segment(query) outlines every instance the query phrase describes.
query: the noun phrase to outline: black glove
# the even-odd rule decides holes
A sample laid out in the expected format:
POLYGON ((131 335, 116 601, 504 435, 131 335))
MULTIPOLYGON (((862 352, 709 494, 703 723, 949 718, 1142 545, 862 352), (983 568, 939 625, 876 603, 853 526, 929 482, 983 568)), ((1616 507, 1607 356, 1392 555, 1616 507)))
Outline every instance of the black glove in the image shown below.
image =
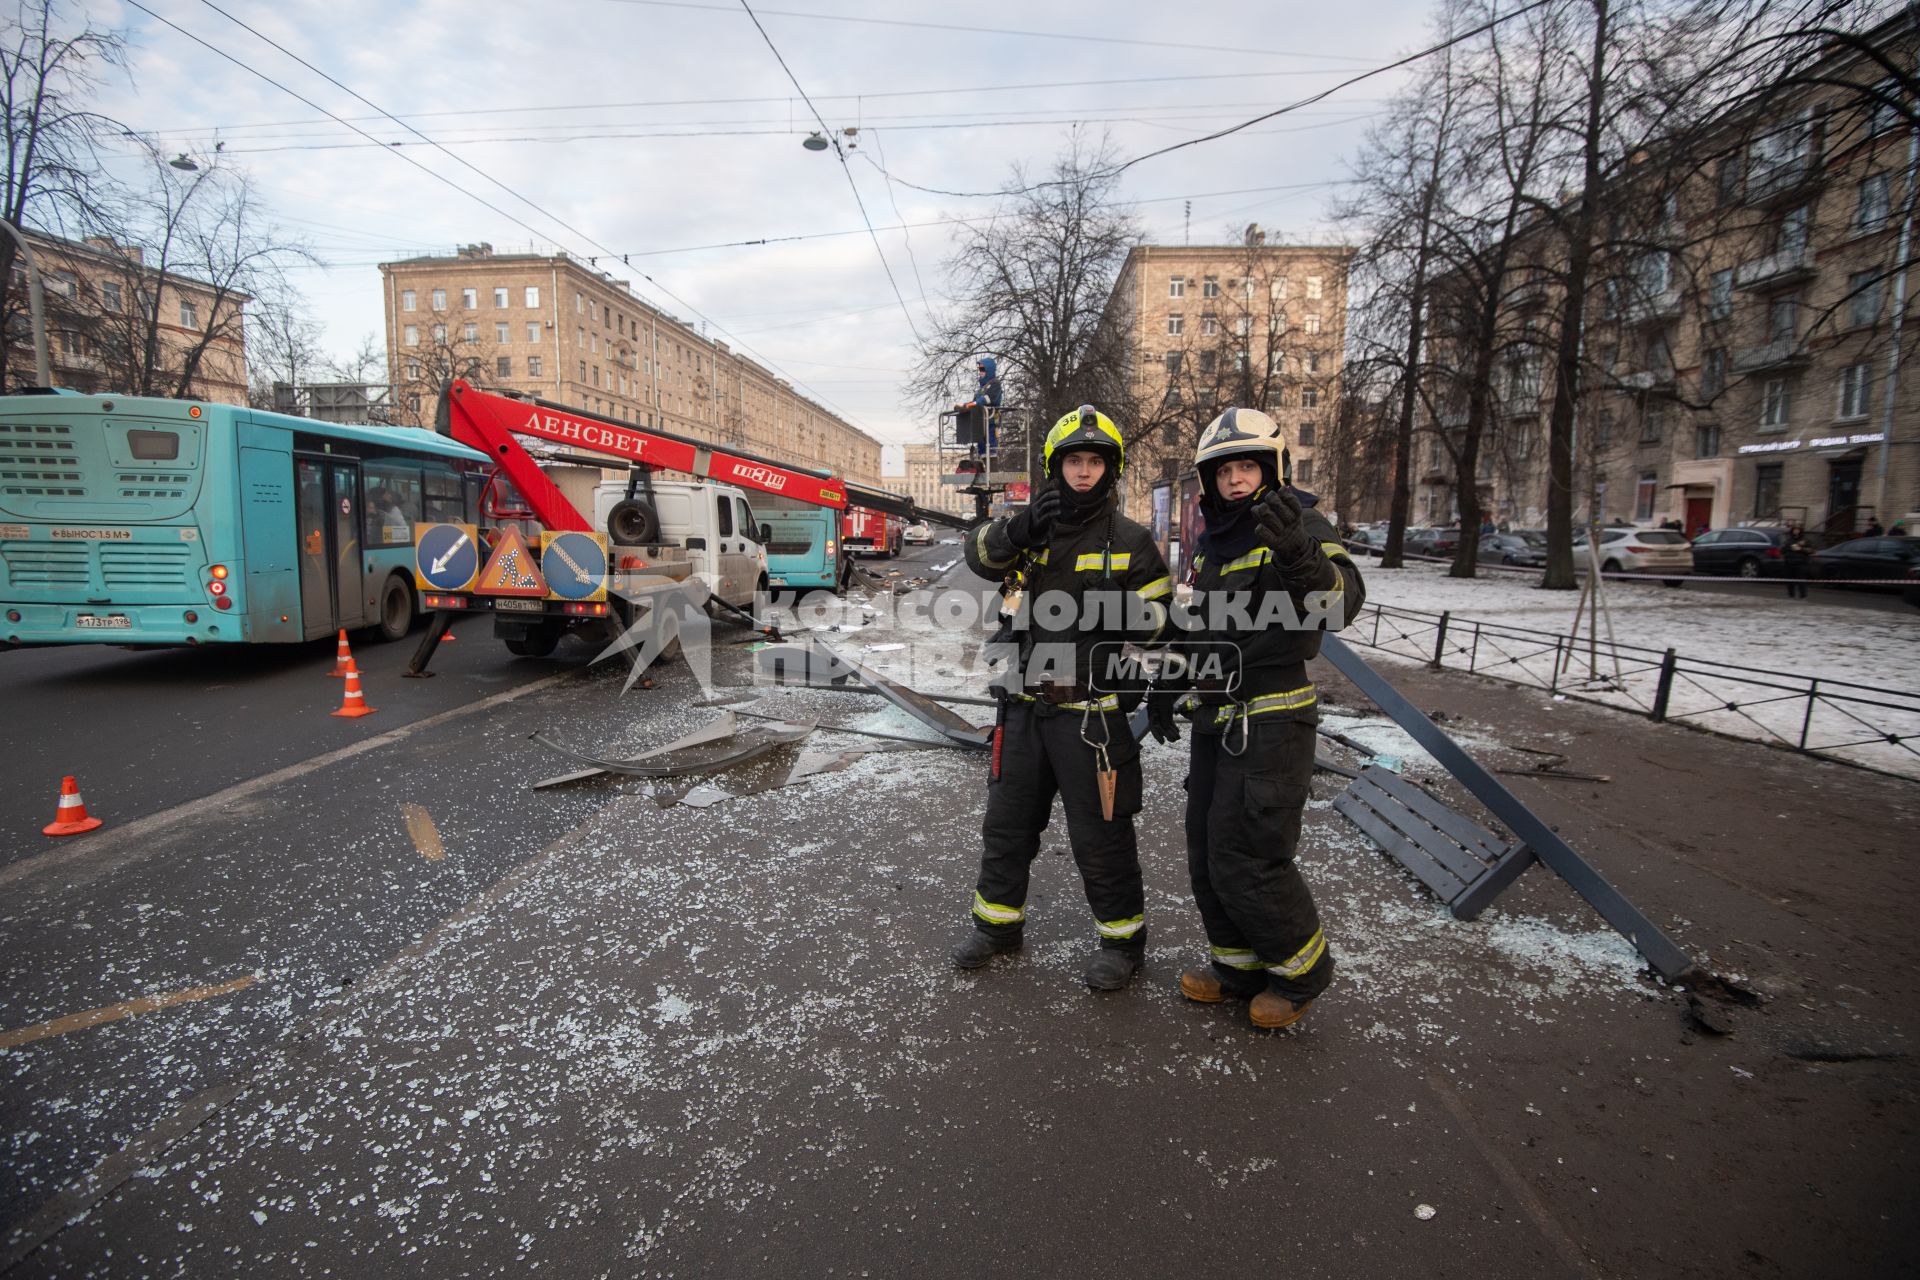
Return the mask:
POLYGON ((1303 507, 1288 488, 1271 489, 1261 496, 1254 505, 1254 512, 1262 540, 1273 550, 1275 562, 1283 569, 1303 567, 1311 562, 1316 540, 1305 529, 1303 507))
POLYGON ((1148 730, 1156 741, 1163 743, 1178 742, 1181 736, 1174 710, 1177 693, 1149 688, 1145 699, 1148 716, 1148 730))
POLYGON ((1033 498, 1027 506, 1008 520, 1006 530, 1009 540, 1018 551, 1046 545, 1062 504, 1062 498, 1057 488, 1050 485, 1033 498))

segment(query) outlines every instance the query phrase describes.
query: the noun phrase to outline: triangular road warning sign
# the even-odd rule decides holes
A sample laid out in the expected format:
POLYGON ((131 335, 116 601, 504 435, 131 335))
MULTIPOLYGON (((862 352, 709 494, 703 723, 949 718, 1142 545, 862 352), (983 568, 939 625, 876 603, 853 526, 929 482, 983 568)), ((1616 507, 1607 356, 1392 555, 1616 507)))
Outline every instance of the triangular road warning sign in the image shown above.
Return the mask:
POLYGON ((510 525, 499 529, 499 539, 473 590, 478 594, 543 598, 548 594, 548 586, 541 572, 536 558, 518 529, 510 525))

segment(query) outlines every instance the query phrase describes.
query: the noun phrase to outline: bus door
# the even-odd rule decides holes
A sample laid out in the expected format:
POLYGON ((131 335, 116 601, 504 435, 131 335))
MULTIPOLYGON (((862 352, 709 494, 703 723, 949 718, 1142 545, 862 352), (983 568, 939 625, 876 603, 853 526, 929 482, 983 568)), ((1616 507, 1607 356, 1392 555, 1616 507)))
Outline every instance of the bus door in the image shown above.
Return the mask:
POLYGON ((295 457, 303 632, 309 639, 365 625, 360 538, 358 462, 337 457, 295 457))

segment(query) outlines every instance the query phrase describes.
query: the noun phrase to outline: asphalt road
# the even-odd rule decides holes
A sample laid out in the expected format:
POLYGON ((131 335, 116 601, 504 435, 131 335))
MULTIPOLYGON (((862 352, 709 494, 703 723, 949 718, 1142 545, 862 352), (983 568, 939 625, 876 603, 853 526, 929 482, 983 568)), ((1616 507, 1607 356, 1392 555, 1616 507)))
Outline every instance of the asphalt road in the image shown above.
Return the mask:
MULTIPOLYGON (((1718 1038, 1689 1028, 1684 997, 1636 975, 1631 950, 1537 866, 1473 926, 1454 921, 1331 811, 1325 778, 1307 814, 1310 873, 1340 965, 1337 987, 1296 1030, 1254 1032, 1239 1005, 1190 1006, 1171 991, 1177 970, 1205 952, 1183 881, 1181 749, 1150 744, 1141 835, 1150 924, 1148 972, 1123 995, 1094 996, 1078 980, 1094 934, 1057 825, 1043 840, 1026 951, 973 976, 950 970, 978 856, 980 757, 947 749, 871 756, 801 786, 755 792, 746 773, 718 779, 738 794, 710 810, 674 804, 686 784, 611 780, 531 793, 527 781, 568 767, 525 741, 543 728, 584 749, 630 754, 711 719, 684 664, 633 694, 574 645, 531 663, 471 634, 440 681, 370 680, 374 718, 292 726, 301 750, 268 750, 310 684, 338 698, 321 653, 169 692, 185 735, 220 759, 203 779, 153 719, 147 758, 170 769, 100 833, 30 847, 0 871, 0 1027, 13 1032, 144 995, 188 993, 179 1005, 0 1045, 0 1269, 19 1275, 625 1275, 1004 1274, 1607 1275, 1897 1274, 1920 1263, 1908 1231, 1919 1184, 1910 992, 1920 960, 1903 908, 1917 806, 1912 785, 1444 673, 1395 672, 1485 759, 1525 767, 1502 743, 1555 744, 1612 785, 1516 780, 1514 786, 1683 946, 1766 996, 1718 1038)), ((895 733, 914 724, 852 693, 769 691, 760 709, 895 733)), ((66 675, 72 702, 93 712, 127 698, 119 681, 66 675)), ((857 621, 839 642, 890 665, 911 656, 857 621)), ((870 567, 911 577, 958 554, 938 544, 870 567)), ((716 628, 721 684, 745 675, 742 633, 716 628)))
MULTIPOLYGON (((620 793, 617 786, 525 794, 524 782, 567 766, 524 740, 533 730, 576 724, 656 742, 654 720, 703 716, 640 690, 621 698, 616 664, 589 669, 594 647, 571 637, 548 659, 513 658, 492 636, 489 619, 464 619, 433 658, 433 679, 401 678, 420 633, 393 645, 351 636, 372 717, 336 719, 344 682, 331 677, 336 645, 137 651, 94 645, 0 652, 8 784, 0 798, 0 1029, 15 1029, 136 999, 246 980, 252 984, 159 1021, 135 1019, 35 1043, 30 1074, 7 1088, 0 1109, 8 1134, 0 1175, 0 1222, 12 1221, 164 1111, 171 1100, 221 1085, 321 1000, 336 996, 620 793), (44 837, 64 773, 75 774, 100 831, 60 840, 44 837)), ((866 565, 882 575, 951 559, 957 548, 937 545, 866 565)), ((725 649, 740 633, 717 625, 721 664, 743 672, 744 658, 725 649)))

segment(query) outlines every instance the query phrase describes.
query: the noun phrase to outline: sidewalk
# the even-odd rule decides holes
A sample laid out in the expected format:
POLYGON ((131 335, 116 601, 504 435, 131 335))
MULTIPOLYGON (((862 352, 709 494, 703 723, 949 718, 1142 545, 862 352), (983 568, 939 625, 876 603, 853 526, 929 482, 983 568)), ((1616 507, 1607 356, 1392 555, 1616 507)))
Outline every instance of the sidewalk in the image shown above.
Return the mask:
MULTIPOLYGON (((1339 780, 1320 775, 1303 847, 1341 967, 1335 988, 1294 1032, 1253 1032, 1240 1005, 1186 1005, 1171 984, 1204 945, 1184 887, 1179 749, 1150 746, 1142 844, 1149 876, 1150 966, 1129 992, 1095 997, 1077 978, 1093 935, 1058 825, 1046 836, 1025 955, 964 977, 945 962, 964 921, 978 847, 979 758, 948 752, 871 756, 842 773, 702 811, 662 807, 638 785, 308 1023, 199 1125, 24 1261, 16 1274, 889 1274, 1400 1274, 1501 1276, 1891 1274, 1917 1267, 1913 989, 1920 949, 1909 925, 1920 787, 1461 677, 1391 668, 1389 677, 1497 765, 1522 760, 1498 744, 1553 747, 1610 785, 1513 779, 1512 786, 1702 963, 1768 996, 1722 1039, 1690 1030, 1680 997, 1639 977, 1631 951, 1544 868, 1535 867, 1474 925, 1456 923, 1329 808, 1339 780)), ((878 726, 895 722, 851 694, 783 692, 767 704, 878 726)), ((1321 663, 1327 700, 1361 711, 1321 663)))

